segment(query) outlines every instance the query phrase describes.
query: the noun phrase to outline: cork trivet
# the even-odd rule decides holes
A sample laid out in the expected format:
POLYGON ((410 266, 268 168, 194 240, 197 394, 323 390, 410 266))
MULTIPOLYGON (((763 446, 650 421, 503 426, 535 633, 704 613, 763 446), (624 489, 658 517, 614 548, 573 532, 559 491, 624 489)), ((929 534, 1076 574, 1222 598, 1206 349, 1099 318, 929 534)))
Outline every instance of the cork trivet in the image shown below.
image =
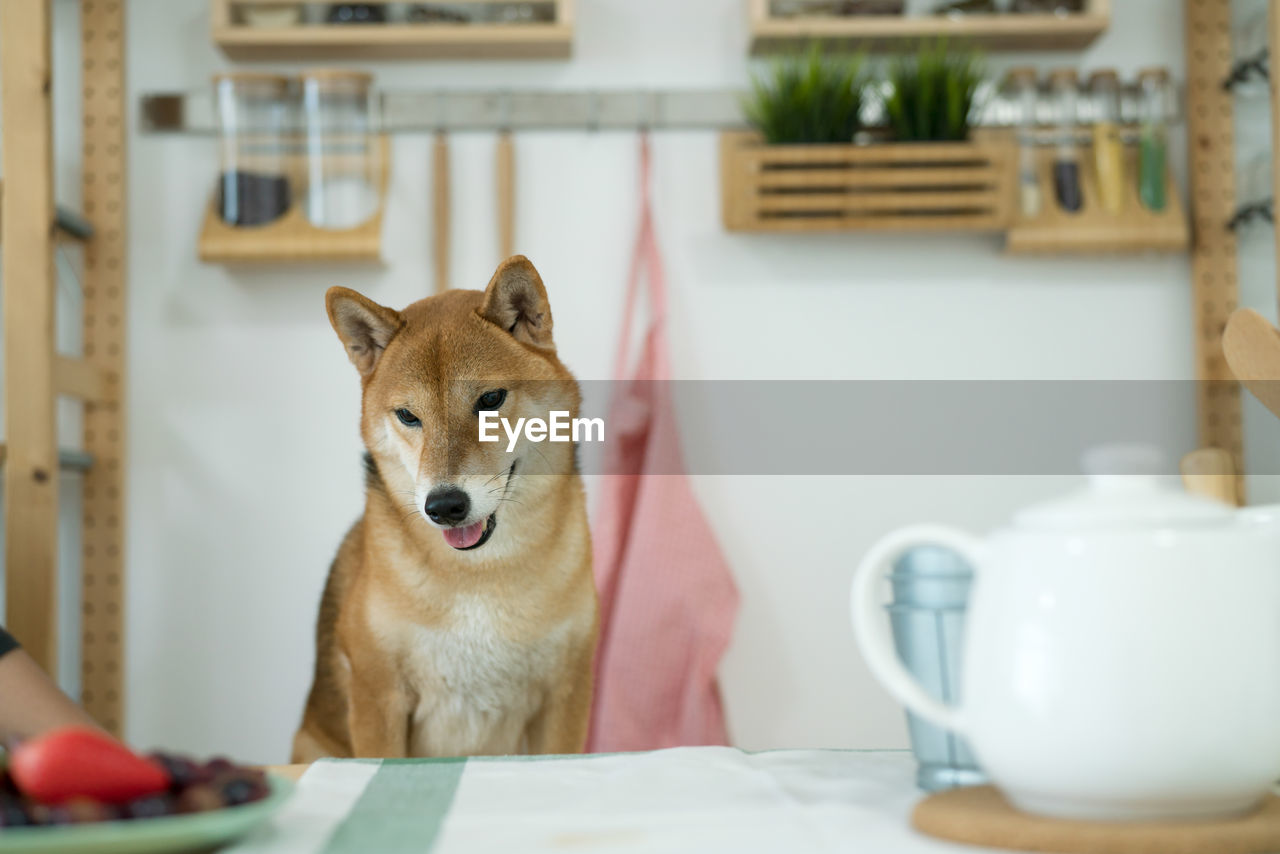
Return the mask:
POLYGON ((1086 822, 1037 817, 1014 809, 993 786, 980 786, 953 790, 932 795, 919 803, 912 814, 912 825, 924 834, 951 841, 1002 849, 1059 854, 1269 854, 1280 851, 1280 798, 1268 794, 1259 809, 1245 816, 1224 819, 1134 823, 1086 822))

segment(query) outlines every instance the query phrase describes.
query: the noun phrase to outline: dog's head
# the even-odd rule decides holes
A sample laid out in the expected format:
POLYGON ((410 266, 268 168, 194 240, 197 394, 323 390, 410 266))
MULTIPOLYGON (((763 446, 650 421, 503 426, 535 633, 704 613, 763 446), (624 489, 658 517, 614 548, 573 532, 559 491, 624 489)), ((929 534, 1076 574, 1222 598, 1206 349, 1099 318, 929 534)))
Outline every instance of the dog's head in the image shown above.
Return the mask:
POLYGON ((549 419, 552 411, 568 411, 576 419, 580 401, 577 384, 557 357, 552 337, 552 317, 545 287, 535 267, 521 255, 501 263, 485 291, 451 290, 415 303, 400 312, 384 307, 349 289, 334 286, 325 295, 330 320, 362 378, 362 435, 377 472, 379 486, 407 519, 417 518, 439 529, 446 543, 458 550, 479 549, 492 538, 503 506, 511 508, 535 496, 520 496, 531 475, 567 475, 574 470, 573 443, 531 441, 523 432, 512 442, 500 426, 497 441, 480 442, 480 412, 497 412, 486 420, 549 419))

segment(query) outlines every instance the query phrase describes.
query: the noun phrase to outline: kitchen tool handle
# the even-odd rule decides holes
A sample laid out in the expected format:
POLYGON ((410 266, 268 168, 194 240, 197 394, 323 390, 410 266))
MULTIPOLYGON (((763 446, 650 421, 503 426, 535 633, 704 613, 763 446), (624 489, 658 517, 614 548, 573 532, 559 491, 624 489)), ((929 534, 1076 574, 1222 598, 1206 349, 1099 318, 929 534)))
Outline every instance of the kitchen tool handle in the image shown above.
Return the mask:
POLYGON ((495 150, 495 179, 497 195, 497 218, 500 261, 514 255, 515 203, 515 186, 514 181, 515 163, 513 139, 510 131, 503 130, 498 134, 495 150))
POLYGON ((985 547, 979 539, 956 529, 934 525, 918 525, 901 529, 885 536, 871 548, 855 572, 851 593, 851 616, 854 633, 862 654, 873 674, 886 690, 915 714, 937 725, 964 735, 962 710, 945 704, 931 697, 903 665, 896 652, 883 612, 880 583, 895 561, 911 548, 923 545, 941 546, 957 552, 977 573, 985 562, 985 547))
POLYGON ((435 294, 450 288, 450 252, 451 226, 450 215, 451 201, 449 165, 449 141, 447 135, 442 131, 436 134, 433 150, 433 249, 435 294))
POLYGON ((1229 452, 1223 449, 1206 447, 1195 450, 1182 457, 1180 469, 1185 490, 1190 493, 1218 500, 1233 506, 1238 505, 1234 462, 1229 452))

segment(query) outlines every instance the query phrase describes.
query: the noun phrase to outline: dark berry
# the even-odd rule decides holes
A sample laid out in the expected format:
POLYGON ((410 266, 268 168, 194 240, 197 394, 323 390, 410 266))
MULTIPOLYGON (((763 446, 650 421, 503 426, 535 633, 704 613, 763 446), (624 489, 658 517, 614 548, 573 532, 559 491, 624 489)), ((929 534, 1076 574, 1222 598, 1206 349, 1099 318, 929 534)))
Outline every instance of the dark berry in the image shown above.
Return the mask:
POLYGON ((31 819, 27 812, 20 803, 14 802, 10 802, 0 805, 0 827, 18 827, 25 826, 31 823, 31 819))
POLYGON ((135 819, 153 818, 163 816, 173 812, 170 799, 160 795, 154 795, 133 800, 126 804, 126 816, 135 819))
POLYGON ((245 803, 254 799, 255 786, 253 782, 237 778, 224 783, 221 790, 223 799, 229 806, 233 806, 245 803))
POLYGON ((219 756, 211 759, 204 766, 206 770, 215 775, 234 770, 236 767, 228 758, 219 756))
POLYGON ((72 811, 64 805, 50 806, 42 823, 58 826, 61 825, 66 825, 74 823, 74 819, 72 811))
POLYGON ((176 791, 188 786, 197 778, 197 765, 188 758, 158 752, 150 755, 150 759, 162 767, 170 779, 171 788, 176 791))

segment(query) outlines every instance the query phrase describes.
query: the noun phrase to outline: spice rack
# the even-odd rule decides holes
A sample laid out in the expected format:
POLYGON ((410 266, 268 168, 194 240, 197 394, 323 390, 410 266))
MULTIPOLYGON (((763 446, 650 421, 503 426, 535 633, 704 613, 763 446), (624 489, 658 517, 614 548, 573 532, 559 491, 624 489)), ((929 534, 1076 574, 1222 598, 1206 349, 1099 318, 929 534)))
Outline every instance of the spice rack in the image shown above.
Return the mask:
POLYGON ((760 54, 800 49, 815 41, 831 47, 883 50, 899 49, 924 39, 940 38, 995 50, 1079 50, 1085 48, 1106 31, 1110 24, 1110 0, 1085 0, 1084 11, 1066 15, 1026 13, 978 13, 959 15, 849 15, 780 17, 775 14, 772 0, 750 0, 751 53, 760 54))
MULTIPOLYGON (((474 7, 477 11, 500 7, 527 7, 542 14, 528 21, 454 20, 416 21, 388 16, 387 22, 331 23, 325 20, 324 9, 341 4, 271 0, 211 0, 211 28, 213 41, 230 59, 242 61, 273 61, 297 59, 419 59, 561 59, 570 57, 573 37, 573 0, 535 0, 519 3, 496 0, 465 0, 448 5, 474 7), (264 11, 282 14, 283 18, 250 23, 264 11)), ((418 4, 373 0, 371 5, 387 7, 388 12, 418 4)))
POLYGON ((247 227, 228 224, 219 214, 218 192, 213 193, 206 210, 198 242, 198 254, 202 262, 226 264, 263 264, 299 262, 381 263, 382 228, 389 175, 390 149, 388 137, 380 134, 375 143, 380 149, 377 189, 379 199, 377 209, 369 219, 354 228, 344 229, 319 228, 310 222, 303 209, 306 187, 305 156, 299 151, 288 156, 290 184, 300 191, 293 193, 291 204, 283 216, 267 224, 247 227))
POLYGON ((998 131, 977 132, 972 142, 821 145, 765 145, 754 131, 729 131, 721 135, 722 217, 726 228, 733 231, 925 230, 958 231, 1002 231, 1008 226, 1015 160, 1009 135, 998 131))
MULTIPOLYGON (((1036 174, 1040 197, 1044 200, 1038 215, 1029 217, 1017 210, 1008 232, 1006 250, 1014 254, 1142 252, 1186 252, 1190 243, 1190 231, 1177 186, 1171 174, 1166 174, 1165 208, 1157 212, 1148 209, 1141 201, 1136 180, 1124 182, 1120 210, 1114 214, 1105 210, 1099 196, 1098 175, 1091 149, 1085 148, 1081 159, 1079 179, 1083 204, 1081 210, 1072 212, 1063 209, 1056 201, 1053 165, 1055 156, 1052 149, 1036 150, 1036 174)), ((1124 152, 1125 175, 1138 175, 1140 153, 1130 145, 1124 152)))

